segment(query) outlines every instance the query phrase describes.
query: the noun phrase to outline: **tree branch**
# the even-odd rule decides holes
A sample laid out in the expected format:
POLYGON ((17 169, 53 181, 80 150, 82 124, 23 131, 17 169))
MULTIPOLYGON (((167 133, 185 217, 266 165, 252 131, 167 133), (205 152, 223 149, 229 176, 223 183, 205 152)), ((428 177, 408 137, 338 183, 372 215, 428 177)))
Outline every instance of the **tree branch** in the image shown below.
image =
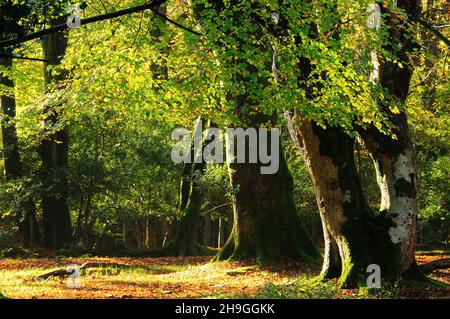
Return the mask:
POLYGON ((33 58, 20 56, 12 55, 0 55, 0 58, 5 58, 16 59, 27 60, 34 61, 47 62, 47 60, 38 58, 33 58))
POLYGON ((210 212, 215 210, 224 206, 232 205, 234 203, 230 202, 229 202, 222 204, 218 206, 214 207, 213 208, 201 213, 201 215, 205 215, 210 212))
MULTIPOLYGON (((171 23, 187 31, 200 36, 200 33, 183 26, 158 12, 157 12, 156 8, 166 2, 166 0, 154 0, 149 3, 142 5, 134 7, 92 17, 91 18, 81 19, 80 25, 85 25, 91 23, 97 22, 114 18, 150 9, 157 14, 171 23)), ((53 26, 53 27, 31 33, 22 37, 6 40, 0 41, 0 48, 8 47, 42 37, 42 36, 64 30, 69 29, 66 23, 62 23, 53 26)))
POLYGON ((180 28, 184 30, 199 36, 203 34, 188 28, 169 18, 163 14, 158 11, 159 10, 151 9, 153 12, 162 18, 166 20, 170 23, 171 23, 180 28))
POLYGON ((424 28, 431 32, 436 36, 448 46, 450 47, 450 40, 443 35, 442 33, 432 26, 432 25, 422 18, 421 17, 417 17, 415 20, 419 22, 424 28))

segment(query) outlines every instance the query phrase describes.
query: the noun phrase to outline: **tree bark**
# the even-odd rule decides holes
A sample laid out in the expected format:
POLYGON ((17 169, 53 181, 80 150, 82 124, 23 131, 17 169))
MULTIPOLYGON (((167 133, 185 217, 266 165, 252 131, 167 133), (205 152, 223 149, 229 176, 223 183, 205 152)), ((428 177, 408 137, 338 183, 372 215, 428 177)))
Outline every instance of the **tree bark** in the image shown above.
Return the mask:
MULTIPOLYGON (((24 173, 19 151, 19 143, 15 124, 16 108, 15 97, 1 94, 0 100, 3 119, 1 125, 3 150, 4 170, 4 175, 6 180, 15 180, 23 177, 24 173)), ((33 198, 22 198, 23 194, 19 194, 19 199, 18 210, 16 213, 16 217, 20 234, 22 238, 22 243, 24 247, 31 247, 39 243, 39 230, 36 218, 36 210, 33 198)), ((14 80, 0 73, 0 84, 14 91, 14 80)), ((0 58, 0 64, 5 67, 11 68, 12 64, 12 58, 0 58)))
MULTIPOLYGON (((233 226, 230 237, 221 251, 215 258, 216 260, 231 259, 251 259, 256 258, 260 264, 278 263, 283 256, 306 261, 312 261, 319 257, 319 253, 313 243, 297 212, 293 197, 294 184, 280 142, 279 147, 279 170, 273 174, 261 174, 261 163, 228 163, 230 180, 233 191, 233 207, 234 217, 233 226)), ((261 143, 265 142, 270 145, 270 134, 268 134, 268 141, 261 141, 258 136, 257 150, 258 154, 261 143)), ((246 139, 246 150, 248 155, 250 148, 246 139)), ((230 149, 230 141, 227 137, 227 149, 230 149)))
MULTIPOLYGON (((72 240, 71 223, 70 214, 67 202, 68 190, 68 183, 66 173, 68 162, 68 130, 65 125, 64 127, 44 137, 39 146, 38 149, 42 162, 42 181, 44 189, 44 193, 42 196, 42 204, 45 247, 57 249, 71 244, 72 240)), ((64 32, 57 32, 44 37, 42 44, 46 62, 45 69, 45 78, 46 84, 55 83, 64 80, 66 75, 62 73, 55 75, 51 73, 48 66, 59 66, 67 47, 67 34, 64 32)), ((58 123, 61 114, 60 105, 47 105, 45 111, 47 113, 46 122, 46 126, 53 130, 53 126, 58 123)))
POLYGON ((217 240, 217 248, 222 248, 224 244, 224 230, 223 219, 221 216, 218 220, 217 240))
POLYGON ((380 243, 384 244, 374 251, 375 262, 380 265, 385 276, 392 279, 409 272, 416 273, 417 267, 415 260, 417 207, 417 175, 414 151, 407 126, 406 119, 406 114, 402 114, 396 118, 396 128, 398 139, 395 140, 372 129, 365 130, 361 135, 364 144, 370 153, 373 160, 377 176, 377 180, 381 194, 380 212, 376 218, 376 224, 373 230, 373 237, 380 243))
MULTIPOLYGON (((382 250, 374 252, 375 261, 381 266, 386 278, 395 278, 402 275, 420 276, 415 259, 416 240, 417 200, 417 173, 415 155, 407 120, 407 115, 403 110, 398 113, 394 113, 387 107, 386 103, 380 103, 380 110, 388 114, 389 118, 393 125, 393 132, 396 138, 382 134, 374 126, 360 132, 362 141, 370 153, 374 163, 377 175, 377 179, 381 194, 380 213, 377 217, 377 229, 374 229, 374 237, 385 246, 382 250)), ((403 26, 397 26, 398 22, 390 18, 387 22, 389 27, 388 36, 388 44, 385 48, 399 60, 403 65, 380 59, 379 64, 379 76, 376 80, 392 97, 393 101, 404 104, 408 95, 410 81, 412 74, 412 64, 408 56, 415 46, 411 33, 403 26)), ((414 20, 420 12, 420 1, 416 0, 397 1, 397 6, 406 12, 410 20, 414 20)), ((386 8, 382 8, 383 13, 386 8)))
POLYGON ((300 150, 312 178, 318 205, 322 221, 324 233, 325 247, 323 267, 320 277, 324 279, 339 277, 339 283, 343 286, 354 286, 360 276, 365 270, 370 261, 367 222, 367 218, 369 213, 367 205, 356 170, 354 159, 354 139, 345 134, 341 129, 331 127, 324 129, 309 121, 302 120, 300 116, 291 113, 287 113, 288 126, 292 137, 296 145, 300 150))

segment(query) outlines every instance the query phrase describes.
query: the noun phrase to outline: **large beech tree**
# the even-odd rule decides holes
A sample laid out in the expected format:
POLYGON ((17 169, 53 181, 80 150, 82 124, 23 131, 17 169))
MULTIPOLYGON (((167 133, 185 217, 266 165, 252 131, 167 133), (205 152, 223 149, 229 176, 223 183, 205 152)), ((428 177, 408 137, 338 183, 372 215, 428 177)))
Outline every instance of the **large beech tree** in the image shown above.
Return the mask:
POLYGON ((370 239, 368 228, 369 210, 357 174, 354 159, 354 139, 338 128, 321 128, 313 122, 303 120, 301 114, 296 113, 286 115, 291 135, 295 143, 300 150, 312 178, 323 227, 325 243, 324 261, 321 276, 325 279, 339 277, 341 285, 352 285, 356 282, 358 275, 362 273, 370 262, 370 239))
MULTIPOLYGON (((238 163, 228 160, 229 175, 233 194, 233 208, 234 214, 233 227, 230 237, 215 260, 256 258, 260 263, 270 263, 277 262, 284 256, 306 260, 312 260, 318 257, 318 253, 298 215, 293 196, 293 180, 289 170, 280 143, 277 150, 271 150, 272 153, 279 152, 279 170, 273 174, 261 174, 261 169, 264 165, 259 158, 257 163, 248 163, 250 150, 259 155, 261 145, 271 145, 271 138, 277 137, 258 135, 256 145, 250 146, 250 138, 241 141, 246 152, 246 163, 238 163)), ((234 87, 224 93, 226 102, 236 116, 234 126, 249 128, 269 127, 276 125, 276 112, 268 115, 261 111, 261 104, 256 93, 267 84, 271 76, 272 48, 266 43, 262 44, 255 41, 264 35, 264 27, 259 26, 249 29, 245 25, 261 18, 258 13, 257 4, 250 6, 239 1, 221 2, 209 2, 210 6, 219 17, 223 14, 227 16, 227 24, 210 24, 205 28, 206 32, 213 25, 222 29, 221 33, 234 32, 243 34, 236 34, 233 43, 215 42, 223 48, 222 53, 228 50, 229 53, 242 50, 244 54, 233 57, 226 53, 216 62, 231 69, 230 74, 234 87), (254 51, 264 52, 258 67, 254 66, 254 62, 244 57, 254 51), (265 75, 260 69, 268 71, 265 75)), ((196 11, 201 20, 212 11, 205 10, 205 2, 196 6, 196 11)), ((227 137, 227 152, 234 152, 238 144, 227 137)), ((273 23, 270 18, 260 22, 268 26, 273 23)))
MULTIPOLYGON (((387 113, 393 125, 392 132, 395 136, 383 134, 374 125, 360 131, 361 138, 374 160, 382 198, 379 213, 373 215, 368 206, 355 168, 354 157, 354 148, 355 140, 337 128, 330 127, 323 129, 313 122, 304 119, 297 110, 286 114, 292 138, 301 151, 312 177, 325 234, 325 253, 322 274, 323 278, 339 277, 341 285, 355 285, 359 277, 364 275, 366 267, 372 262, 381 266, 383 278, 393 280, 402 275, 419 275, 414 257, 416 240, 415 227, 417 212, 416 197, 417 193, 415 159, 407 124, 405 111, 393 112, 394 107, 380 99, 380 111, 387 113)), ((412 72, 407 54, 414 46, 409 29, 399 25, 399 19, 392 10, 388 19, 389 26, 387 50, 401 62, 396 63, 383 60, 379 66, 379 81, 382 88, 386 90, 386 96, 394 97, 393 103, 404 103, 409 89, 409 82, 412 72), (394 50, 399 42, 401 50, 394 50)), ((419 11, 418 1, 404 1, 397 3, 398 7, 406 12, 409 21, 414 20, 419 11)), ((300 67, 305 80, 310 76, 312 65, 305 61, 300 67)), ((315 97, 309 94, 309 98, 315 97)))

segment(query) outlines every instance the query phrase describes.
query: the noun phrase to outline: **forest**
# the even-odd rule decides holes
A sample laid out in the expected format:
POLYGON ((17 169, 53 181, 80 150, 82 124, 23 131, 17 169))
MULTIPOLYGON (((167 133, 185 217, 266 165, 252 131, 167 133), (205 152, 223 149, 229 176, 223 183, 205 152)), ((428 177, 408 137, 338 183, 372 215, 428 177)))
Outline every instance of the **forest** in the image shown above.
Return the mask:
POLYGON ((283 299, 450 298, 450 36, 450 1, 444 0, 95 0, 75 2, 68 0, 0 0, 0 138, 0 299, 236 298, 283 299))

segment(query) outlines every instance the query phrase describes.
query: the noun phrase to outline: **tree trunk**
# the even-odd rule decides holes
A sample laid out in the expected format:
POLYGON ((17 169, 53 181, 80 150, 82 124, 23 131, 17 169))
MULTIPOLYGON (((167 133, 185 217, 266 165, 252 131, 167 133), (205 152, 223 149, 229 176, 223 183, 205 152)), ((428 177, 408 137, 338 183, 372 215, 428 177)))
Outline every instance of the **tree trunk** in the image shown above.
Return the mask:
POLYGON ((136 246, 138 251, 142 250, 142 241, 143 243, 142 236, 142 227, 141 222, 139 218, 136 218, 135 221, 135 230, 136 246))
MULTIPOLYGON (((23 177, 24 173, 19 151, 19 146, 15 123, 16 109, 15 97, 1 94, 1 110, 3 119, 1 125, 3 150, 4 170, 4 175, 6 180, 15 180, 23 177)), ((39 243, 40 236, 36 216, 36 211, 35 204, 32 198, 22 198, 23 194, 19 194, 19 202, 16 215, 19 230, 22 238, 23 247, 31 247, 39 243)), ((12 94, 14 94, 14 80, 0 73, 0 84, 12 90, 12 94)), ((12 58, 0 58, 0 64, 7 68, 11 68, 12 64, 12 58)))
MULTIPOLYGON (((387 113, 393 125, 392 131, 397 137, 386 136, 373 127, 361 131, 360 134, 364 144, 370 153, 375 165, 378 183, 381 193, 380 213, 378 217, 377 229, 374 229, 374 237, 386 247, 377 246, 383 250, 373 252, 374 256, 387 278, 395 278, 401 275, 420 276, 415 259, 417 207, 417 174, 414 150, 408 126, 406 113, 402 111, 397 114, 390 111, 385 103, 380 103, 380 111, 387 113)), ((389 27, 388 44, 385 49, 389 50, 404 66, 385 60, 379 61, 379 75, 377 79, 381 86, 391 95, 395 102, 405 103, 409 90, 409 86, 412 73, 411 65, 408 55, 413 49, 415 45, 408 30, 397 25, 398 22, 392 19, 387 21, 389 27)), ((420 10, 420 0, 406 0, 397 2, 398 7, 404 10, 410 18, 416 17, 420 10)))
POLYGON ((126 249, 129 247, 128 232, 128 226, 126 221, 124 220, 122 223, 122 239, 125 250, 126 249))
POLYGON ((415 156, 406 121, 406 113, 396 116, 397 141, 391 137, 383 135, 374 129, 368 129, 361 133, 364 144, 370 153, 374 163, 381 195, 380 212, 377 218, 376 228, 373 235, 378 242, 384 242, 384 247, 378 246, 381 250, 375 252, 376 263, 382 267, 384 275, 390 278, 395 278, 406 272, 416 272, 417 266, 415 261, 417 206, 417 188, 415 156))
POLYGON ((223 219, 221 216, 218 221, 217 242, 217 248, 222 248, 224 244, 224 232, 223 219))
POLYGON ((204 225, 203 240, 203 244, 208 247, 212 246, 212 242, 211 237, 212 239, 211 232, 211 217, 210 213, 204 215, 204 225))
POLYGON ((369 212, 356 170, 354 158, 354 139, 345 134, 341 129, 332 127, 324 129, 316 125, 312 122, 303 120, 297 116, 287 112, 288 126, 292 137, 296 145, 300 150, 312 178, 324 231, 325 249, 323 266, 321 276, 324 279, 339 277, 339 283, 344 286, 354 286, 360 275, 364 273, 366 268, 370 262, 367 222, 369 212))
MULTIPOLYGON (((289 170, 280 144, 279 149, 279 170, 273 174, 261 174, 260 169, 263 166, 259 163, 228 163, 230 179, 233 192, 233 204, 234 220, 231 235, 220 253, 216 256, 215 260, 232 259, 245 259, 256 258, 258 262, 263 264, 279 262, 282 256, 308 261, 312 261, 319 256, 318 252, 298 215, 293 198, 293 179, 289 170)), ((230 142, 227 138, 227 150, 230 146, 230 142)), ((251 148, 246 144, 247 151, 251 148)))
MULTIPOLYGON (((67 172, 68 158, 68 130, 65 125, 64 127, 44 137, 39 146, 38 149, 42 162, 42 181, 44 189, 44 193, 42 196, 42 204, 44 231, 45 246, 49 248, 60 248, 71 244, 72 240, 71 223, 70 214, 67 202, 68 190, 67 172)), ((59 65, 65 53, 67 46, 67 34, 62 31, 45 36, 42 43, 46 63, 45 80, 47 84, 53 83, 57 83, 65 78, 65 74, 53 75, 47 67, 59 65)), ((45 111, 47 115, 46 120, 46 127, 52 130, 54 125, 57 124, 60 118, 60 105, 47 105, 45 111)))
MULTIPOLYGON (((194 128, 194 132, 191 143, 191 159, 194 163, 184 163, 183 174, 180 189, 180 196, 179 207, 181 216, 178 222, 174 240, 170 246, 171 254, 179 256, 195 256, 199 254, 198 245, 198 227, 200 219, 200 212, 203 196, 198 184, 198 178, 204 173, 205 163, 203 159, 198 163, 194 162, 195 154, 195 134, 199 128, 204 126, 205 122, 201 117, 198 119, 194 128)), ((204 140, 202 137, 201 148, 203 154, 204 140)))

